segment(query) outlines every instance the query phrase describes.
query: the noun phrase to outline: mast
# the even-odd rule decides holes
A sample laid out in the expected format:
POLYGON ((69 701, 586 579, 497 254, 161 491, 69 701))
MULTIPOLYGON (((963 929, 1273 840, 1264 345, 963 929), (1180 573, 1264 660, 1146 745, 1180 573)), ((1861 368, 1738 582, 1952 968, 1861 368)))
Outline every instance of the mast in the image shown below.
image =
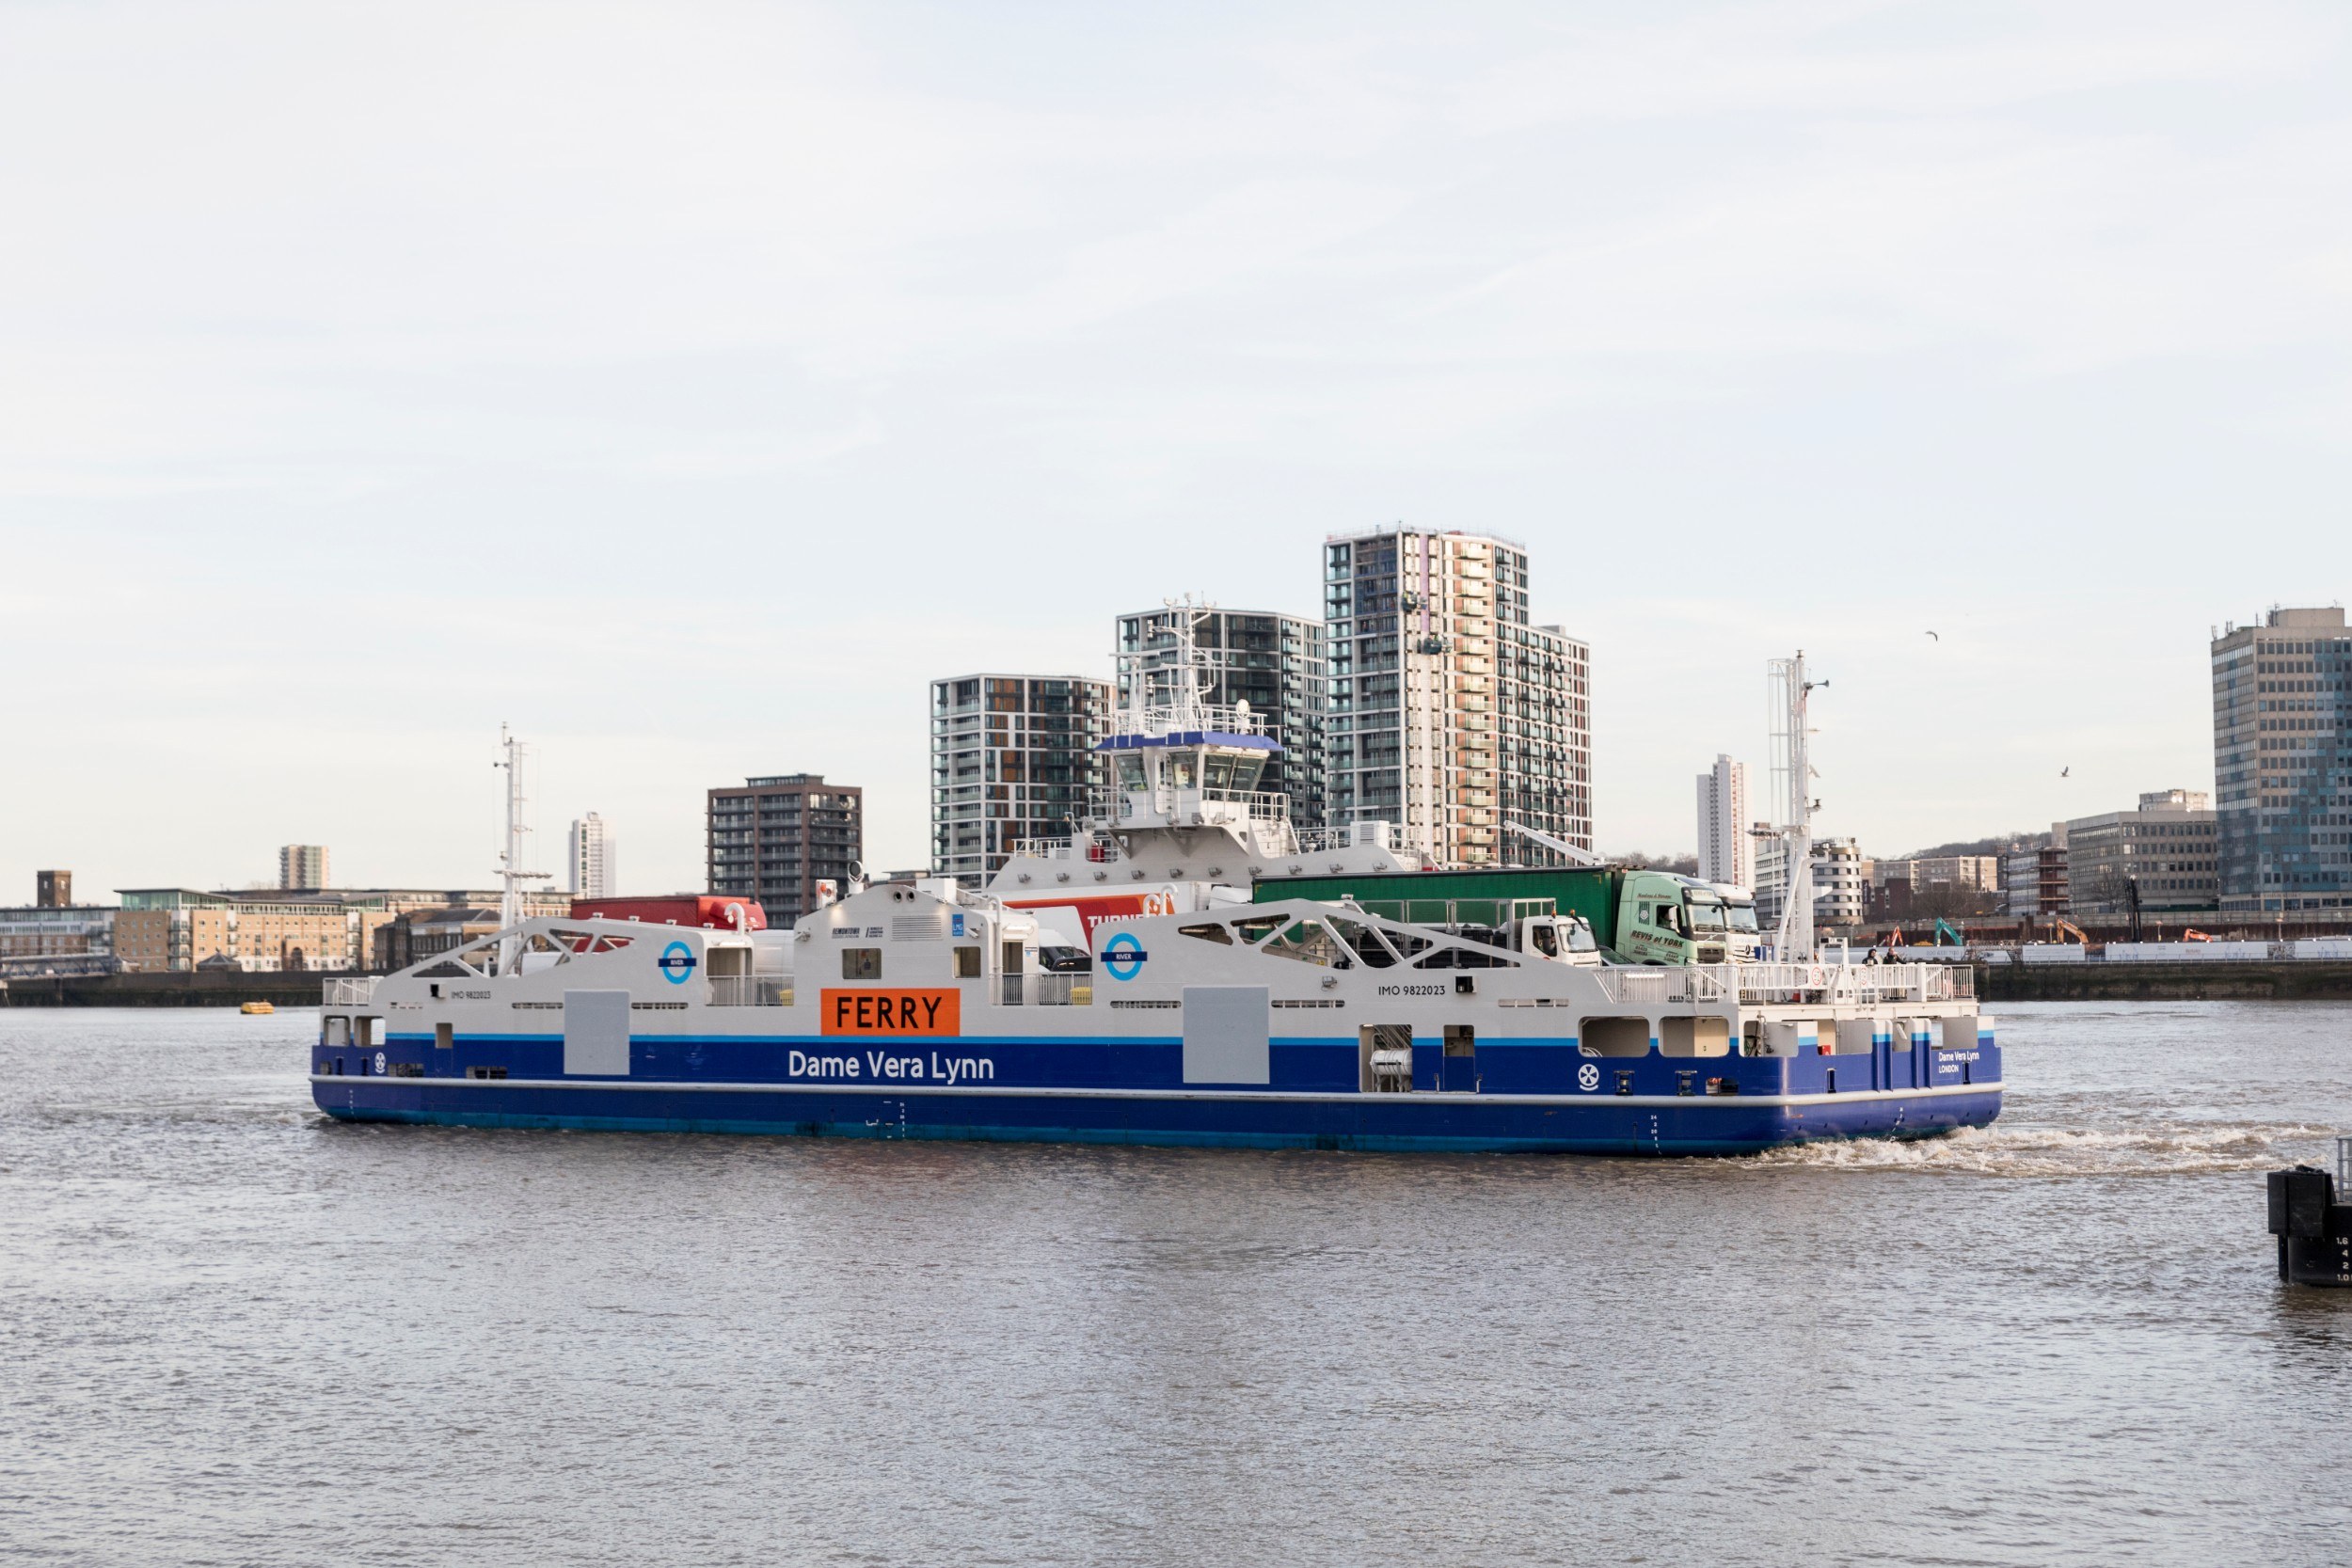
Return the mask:
POLYGON ((1784 899, 1776 938, 1777 956, 1788 960, 1810 960, 1816 952, 1813 913, 1811 815, 1818 805, 1809 793, 1815 775, 1809 761, 1809 693, 1816 684, 1809 679, 1804 656, 1800 649, 1793 658, 1770 660, 1770 678, 1775 694, 1774 768, 1781 802, 1781 836, 1784 847, 1783 884, 1784 899))
POLYGON ((500 858, 501 896, 500 927, 505 934, 500 942, 497 974, 515 974, 520 939, 515 932, 524 915, 520 883, 551 876, 548 872, 521 870, 524 836, 530 832, 526 817, 520 764, 529 748, 514 736, 502 721, 501 741, 502 759, 493 765, 506 772, 504 848, 500 858))

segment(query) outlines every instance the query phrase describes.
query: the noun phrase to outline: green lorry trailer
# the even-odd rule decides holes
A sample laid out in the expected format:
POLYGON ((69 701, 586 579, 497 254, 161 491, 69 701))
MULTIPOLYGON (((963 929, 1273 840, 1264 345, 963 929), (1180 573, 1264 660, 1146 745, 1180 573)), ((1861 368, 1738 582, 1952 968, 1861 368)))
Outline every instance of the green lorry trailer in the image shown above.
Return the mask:
POLYGON ((1666 872, 1611 866, 1437 871, 1265 878, 1255 884, 1252 896, 1258 903, 1297 897, 1332 902, 1352 900, 1370 913, 1414 923, 1499 928, 1548 903, 1556 913, 1583 918, 1600 945, 1627 962, 1676 965, 1745 960, 1755 956, 1757 935, 1753 900, 1692 878, 1666 872))

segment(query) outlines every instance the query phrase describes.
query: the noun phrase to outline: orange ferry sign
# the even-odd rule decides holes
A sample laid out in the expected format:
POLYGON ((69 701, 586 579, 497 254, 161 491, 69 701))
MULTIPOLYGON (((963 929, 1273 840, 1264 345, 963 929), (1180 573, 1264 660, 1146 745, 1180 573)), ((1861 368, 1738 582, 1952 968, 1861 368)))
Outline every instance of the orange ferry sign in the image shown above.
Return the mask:
POLYGON ((830 990, 820 991, 822 1035, 907 1037, 960 1035, 960 990, 953 989, 886 989, 830 990))

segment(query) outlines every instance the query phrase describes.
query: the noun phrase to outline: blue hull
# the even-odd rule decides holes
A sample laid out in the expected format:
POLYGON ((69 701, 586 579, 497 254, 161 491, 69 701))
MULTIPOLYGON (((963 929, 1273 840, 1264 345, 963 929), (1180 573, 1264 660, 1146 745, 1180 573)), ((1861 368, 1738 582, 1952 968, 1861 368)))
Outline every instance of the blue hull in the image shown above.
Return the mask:
POLYGON ((1938 1092, 1864 1092, 1779 1100, 1661 1097, 1521 1098, 1472 1094, 1346 1095, 959 1092, 853 1093, 753 1085, 481 1082, 322 1076, 313 1083, 320 1109, 345 1120, 504 1128, 1400 1151, 1555 1151, 1597 1154, 1725 1155, 1820 1140, 1930 1136, 1994 1121, 2001 1108, 1998 1084, 1938 1092))
POLYGON ((633 1037, 626 1075, 567 1075, 561 1036, 457 1036, 444 1047, 428 1035, 398 1034, 376 1052, 322 1046, 312 1054, 314 1101, 328 1115, 353 1120, 512 1128, 1369 1150, 1541 1150, 1605 1154, 1732 1155, 1817 1140, 1931 1136, 1993 1121, 2000 1111, 1999 1048, 1987 1037, 1977 1052, 1877 1042, 1865 1053, 1784 1057, 1587 1056, 1566 1037, 1482 1043, 1471 1062, 1442 1056, 1436 1041, 1415 1041, 1411 1093, 1361 1093, 1357 1042, 1314 1037, 1278 1037, 1265 1087, 1185 1085, 1180 1040, 960 1037, 949 1053, 795 1037, 633 1037))

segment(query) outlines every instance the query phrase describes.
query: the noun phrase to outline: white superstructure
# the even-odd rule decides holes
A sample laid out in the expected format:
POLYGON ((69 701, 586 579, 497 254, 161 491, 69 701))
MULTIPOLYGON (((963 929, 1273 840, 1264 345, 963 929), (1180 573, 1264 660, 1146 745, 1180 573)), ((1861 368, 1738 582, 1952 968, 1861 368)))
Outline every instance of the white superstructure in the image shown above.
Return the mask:
POLYGON ((1422 859, 1401 846, 1393 824, 1366 819, 1336 832, 1301 828, 1292 820, 1289 797, 1259 788, 1267 760, 1280 750, 1247 702, 1225 706, 1206 701, 1213 674, 1192 638, 1192 607, 1172 603, 1174 647, 1153 650, 1149 679, 1138 670, 1121 683, 1128 696, 1097 751, 1108 762, 1109 781, 1094 792, 1080 828, 1068 837, 1023 840, 989 883, 989 891, 1013 906, 1038 910, 1053 928, 1076 946, 1100 919, 1195 911, 1217 903, 1248 903, 1255 882, 1293 876, 1418 870, 1422 859))

